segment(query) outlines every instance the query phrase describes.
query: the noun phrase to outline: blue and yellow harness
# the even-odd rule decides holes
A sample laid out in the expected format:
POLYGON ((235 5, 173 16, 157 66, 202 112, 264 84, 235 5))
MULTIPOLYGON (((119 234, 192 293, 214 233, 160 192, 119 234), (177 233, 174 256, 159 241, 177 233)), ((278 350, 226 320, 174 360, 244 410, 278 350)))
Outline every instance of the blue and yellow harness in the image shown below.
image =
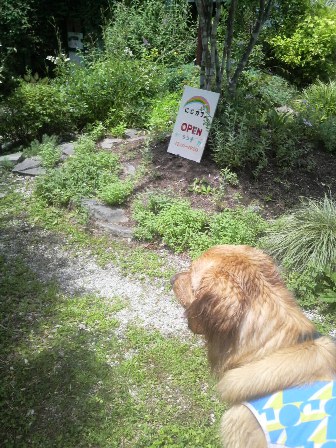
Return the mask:
POLYGON ((251 410, 259 422, 265 434, 269 447, 322 448, 336 448, 336 381, 322 381, 307 385, 288 389, 244 404, 251 410))

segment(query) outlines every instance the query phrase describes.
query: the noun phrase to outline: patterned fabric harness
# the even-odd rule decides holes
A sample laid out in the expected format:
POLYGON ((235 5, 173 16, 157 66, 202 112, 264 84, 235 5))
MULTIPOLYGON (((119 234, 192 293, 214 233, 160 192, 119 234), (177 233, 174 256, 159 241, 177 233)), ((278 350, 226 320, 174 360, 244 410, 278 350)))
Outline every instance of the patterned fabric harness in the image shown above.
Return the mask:
MULTIPOLYGON (((269 448, 336 448, 336 379, 332 381, 321 381, 306 385, 287 389, 249 402, 244 403, 256 417, 264 432, 269 448)), ((317 332, 312 335, 302 336, 297 343, 302 343, 323 337, 317 332)))
POLYGON ((336 448, 336 381, 321 381, 315 383, 303 386, 291 388, 244 404, 250 409, 257 419, 263 429, 269 447, 322 448, 336 448))

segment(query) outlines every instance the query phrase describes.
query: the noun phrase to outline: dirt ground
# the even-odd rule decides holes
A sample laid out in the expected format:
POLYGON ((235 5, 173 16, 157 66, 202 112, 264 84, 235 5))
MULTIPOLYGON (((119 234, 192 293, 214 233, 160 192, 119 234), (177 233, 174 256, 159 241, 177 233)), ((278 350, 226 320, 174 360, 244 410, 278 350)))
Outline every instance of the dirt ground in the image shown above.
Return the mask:
MULTIPOLYGON (((314 168, 310 171, 300 168, 296 168, 291 172, 287 172, 271 163, 256 179, 251 170, 247 169, 237 172, 239 182, 238 186, 225 185, 221 195, 209 193, 204 194, 191 191, 195 178, 204 180, 211 188, 213 192, 218 190, 220 186, 220 171, 211 158, 209 151, 205 151, 201 162, 197 163, 168 153, 169 138, 152 146, 152 168, 139 187, 137 191, 144 191, 148 189, 172 190, 179 197, 188 198, 194 207, 202 208, 211 212, 233 207, 239 205, 252 206, 267 218, 279 216, 299 204, 302 198, 323 198, 325 194, 336 194, 336 157, 324 152, 315 152, 313 162, 314 168)), ((130 162, 136 166, 141 163, 140 151, 132 153, 130 162)), ((123 150, 122 158, 129 158, 128 152, 123 150)))

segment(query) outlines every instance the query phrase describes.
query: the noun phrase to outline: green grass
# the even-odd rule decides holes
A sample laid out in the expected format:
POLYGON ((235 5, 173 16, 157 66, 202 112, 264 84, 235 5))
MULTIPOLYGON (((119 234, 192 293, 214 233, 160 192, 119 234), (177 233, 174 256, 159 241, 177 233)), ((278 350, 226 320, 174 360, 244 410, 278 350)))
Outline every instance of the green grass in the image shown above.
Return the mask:
POLYGON ((0 402, 1 414, 0 437, 6 447, 154 447, 218 447, 218 423, 224 409, 218 402, 213 392, 204 349, 196 346, 191 342, 182 342, 174 338, 165 338, 157 332, 150 332, 134 327, 129 328, 122 340, 115 335, 118 324, 117 311, 127 305, 122 299, 113 297, 104 299, 93 296, 67 297, 59 292, 57 285, 41 283, 20 259, 7 260, 1 256, 0 263, 1 328, 1 365, 0 402))
POLYGON ((304 203, 296 210, 290 214, 280 217, 269 230, 263 242, 265 247, 279 260, 300 272, 313 267, 317 270, 322 270, 329 267, 335 267, 336 259, 336 203, 333 198, 325 196, 323 200, 309 200, 304 203))

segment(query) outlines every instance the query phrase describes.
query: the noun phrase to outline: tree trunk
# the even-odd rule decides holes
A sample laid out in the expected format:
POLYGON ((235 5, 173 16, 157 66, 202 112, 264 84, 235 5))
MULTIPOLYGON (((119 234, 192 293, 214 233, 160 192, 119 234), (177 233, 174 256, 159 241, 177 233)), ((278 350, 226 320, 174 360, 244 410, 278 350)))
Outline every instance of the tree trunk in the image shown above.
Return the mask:
POLYGON ((268 18, 272 7, 275 0, 268 0, 268 1, 265 7, 265 0, 260 0, 259 5, 259 11, 255 25, 250 37, 248 44, 244 53, 236 68, 234 75, 231 80, 228 80, 228 91, 231 96, 235 94, 237 86, 238 80, 248 61, 250 55, 253 49, 256 44, 262 28, 265 22, 268 18))
POLYGON ((217 43, 217 33, 222 11, 222 0, 216 0, 215 7, 215 13, 213 16, 214 4, 213 0, 195 0, 196 5, 199 16, 200 30, 202 46, 202 55, 200 79, 200 88, 208 90, 214 89, 220 93, 223 89, 223 84, 224 72, 226 75, 226 83, 225 87, 229 95, 234 95, 236 91, 238 80, 247 63, 252 51, 256 44, 263 26, 269 15, 275 0, 260 0, 258 14, 247 46, 232 76, 232 48, 234 37, 234 27, 238 4, 238 0, 231 0, 229 5, 228 15, 226 23, 226 35, 223 45, 222 62, 219 58, 217 43))

